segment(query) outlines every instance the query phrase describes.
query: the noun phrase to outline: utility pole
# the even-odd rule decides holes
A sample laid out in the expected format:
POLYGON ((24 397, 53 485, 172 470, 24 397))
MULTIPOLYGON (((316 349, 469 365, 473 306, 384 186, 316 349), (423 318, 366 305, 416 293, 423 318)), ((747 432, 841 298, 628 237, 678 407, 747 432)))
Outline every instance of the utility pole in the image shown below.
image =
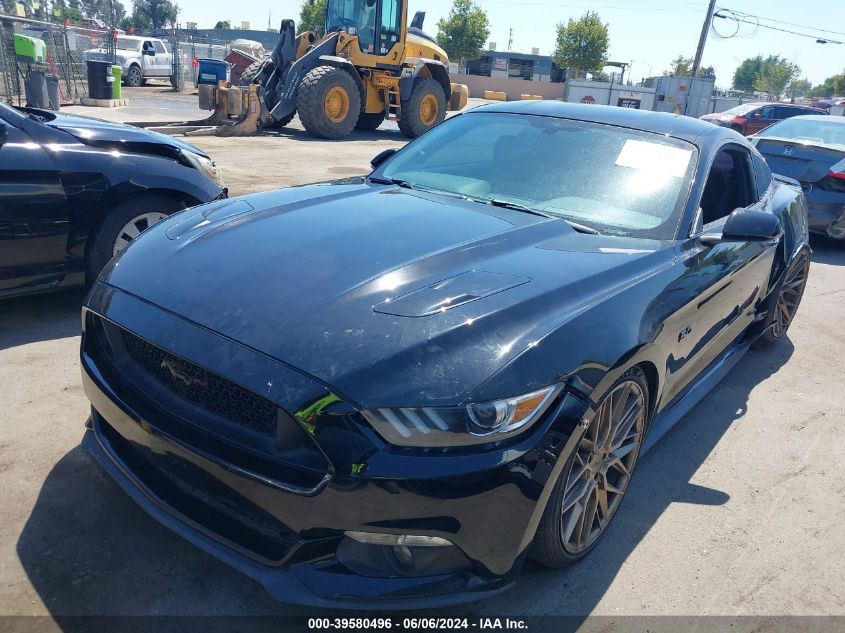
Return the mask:
POLYGON ((692 67, 692 76, 696 77, 700 66, 707 37, 713 17, 715 6, 715 0, 710 0, 708 7, 707 12, 702 28, 692 67))
POLYGON ((510 51, 512 46, 513 38, 513 29, 511 28, 510 27, 509 32, 508 51, 510 51))

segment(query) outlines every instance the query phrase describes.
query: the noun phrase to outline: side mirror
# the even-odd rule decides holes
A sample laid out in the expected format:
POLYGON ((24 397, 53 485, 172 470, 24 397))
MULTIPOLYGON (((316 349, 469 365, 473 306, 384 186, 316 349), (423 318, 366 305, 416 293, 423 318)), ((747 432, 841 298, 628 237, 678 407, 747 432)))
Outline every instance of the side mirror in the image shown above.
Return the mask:
POLYGON ((701 236, 700 240, 703 244, 712 245, 723 242, 754 241, 765 241, 774 240, 780 237, 782 230, 779 218, 773 214, 762 211, 739 208, 731 213, 725 224, 721 235, 715 234, 706 234, 701 236))
POLYGON ((144 49, 143 51, 143 55, 150 56, 155 56, 156 54, 155 50, 153 49, 144 49))
POLYGON ((756 112, 754 115, 754 118, 759 118, 761 117, 761 113, 760 112, 756 112))
POLYGON ((376 169, 384 163, 398 151, 396 148, 393 148, 384 150, 375 156, 370 162, 372 169, 376 169))

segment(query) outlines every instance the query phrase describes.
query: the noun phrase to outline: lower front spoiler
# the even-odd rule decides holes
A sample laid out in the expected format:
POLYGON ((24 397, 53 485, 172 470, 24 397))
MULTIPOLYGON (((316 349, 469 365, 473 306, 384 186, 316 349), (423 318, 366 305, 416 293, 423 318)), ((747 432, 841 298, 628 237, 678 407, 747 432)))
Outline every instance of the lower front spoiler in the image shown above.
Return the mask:
POLYGON ((118 457, 109 449, 107 440, 95 432, 94 420, 89 420, 88 427, 82 441, 82 447, 91 454, 116 483, 144 510, 156 520, 183 538, 224 563, 240 571, 262 585, 275 600, 298 605, 347 609, 412 609, 441 607, 485 599, 503 592, 513 584, 512 580, 503 578, 457 589, 452 582, 454 574, 419 578, 372 578, 338 571, 339 563, 334 559, 318 563, 309 563, 287 567, 268 567, 242 555, 210 537, 194 529, 148 495, 121 464, 118 457), (343 588, 330 597, 319 595, 308 585, 343 588), (420 593, 428 588, 429 593, 420 593))

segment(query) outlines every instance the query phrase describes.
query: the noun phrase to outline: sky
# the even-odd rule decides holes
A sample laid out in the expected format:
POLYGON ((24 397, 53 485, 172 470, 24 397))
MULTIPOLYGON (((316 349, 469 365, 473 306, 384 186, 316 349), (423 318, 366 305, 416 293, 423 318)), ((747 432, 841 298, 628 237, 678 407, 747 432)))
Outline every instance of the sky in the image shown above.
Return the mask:
MULTIPOLYGON (((609 26, 610 41, 609 60, 633 64, 631 70, 635 83, 642 77, 662 74, 677 55, 693 57, 707 9, 706 0, 479 0, 475 1, 487 12, 491 25, 489 41, 496 42, 498 50, 507 50, 509 30, 513 29, 512 50, 529 51, 537 46, 542 54, 551 54, 555 41, 555 25, 594 9, 609 26)), ((815 37, 808 38, 723 20, 716 20, 716 28, 724 35, 729 35, 741 27, 737 36, 724 39, 708 36, 701 65, 715 67, 717 87, 729 88, 735 70, 743 59, 757 55, 777 54, 799 65, 803 75, 815 85, 845 69, 845 44, 817 44, 815 37)), ((779 21, 759 21, 770 26, 824 36, 845 42, 845 3, 840 0, 806 3, 794 0, 717 0, 716 6, 779 21)), ((277 29, 283 17, 298 19, 301 0, 250 0, 242 4, 226 0, 176 0, 181 9, 179 22, 197 22, 200 28, 210 28, 219 20, 230 20, 234 26, 248 20, 253 28, 266 29, 271 9, 273 26, 277 29)), ((448 14, 453 0, 410 0, 409 15, 426 10, 425 30, 435 35, 437 19, 448 14)))

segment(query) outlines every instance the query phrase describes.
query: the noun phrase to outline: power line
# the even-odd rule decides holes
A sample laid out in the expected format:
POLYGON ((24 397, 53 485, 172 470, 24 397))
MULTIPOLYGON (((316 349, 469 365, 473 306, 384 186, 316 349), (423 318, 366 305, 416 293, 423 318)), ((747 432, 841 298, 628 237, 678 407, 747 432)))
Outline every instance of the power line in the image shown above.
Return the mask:
POLYGON ((762 20, 779 24, 782 24, 798 28, 804 28, 816 31, 841 35, 845 35, 845 32, 830 30, 804 25, 794 23, 756 15, 734 10, 731 10, 732 13, 739 15, 756 18, 758 20, 762 20))
MULTIPOLYGON (((738 13, 728 9, 719 8, 713 15, 714 18, 726 19, 734 22, 738 24, 742 23, 751 25, 757 28, 762 28, 812 39, 819 43, 843 44, 842 41, 829 39, 820 35, 815 35, 772 26, 765 24, 761 24, 758 18, 754 21, 743 19, 738 13)), ((718 36, 726 39, 731 37, 738 36, 738 31, 729 36, 725 36, 717 31, 713 28, 718 36)), ((741 14, 750 17, 756 18, 759 17, 748 14, 741 14)))

